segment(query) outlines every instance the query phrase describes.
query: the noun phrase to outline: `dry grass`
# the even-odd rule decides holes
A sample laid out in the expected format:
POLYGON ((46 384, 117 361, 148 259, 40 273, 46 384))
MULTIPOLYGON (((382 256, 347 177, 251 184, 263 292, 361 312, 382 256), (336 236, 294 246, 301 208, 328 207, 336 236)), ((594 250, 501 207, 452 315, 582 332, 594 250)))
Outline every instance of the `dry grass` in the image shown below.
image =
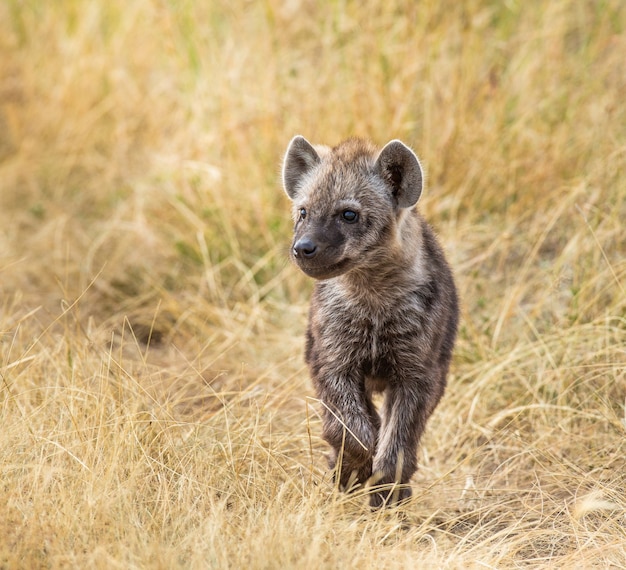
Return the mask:
POLYGON ((620 0, 597 2, 315 2, 303 0, 251 2, 79 1, 5 0, 0 6, 0 458, 0 568, 626 568, 626 152, 626 9, 620 0), (463 322, 448 392, 428 427, 411 504, 394 512, 369 512, 362 497, 335 493, 326 471, 318 412, 300 355, 310 283, 285 260, 290 231, 288 206, 276 176, 282 151, 294 132, 330 144, 356 133, 382 143, 397 136, 417 148, 430 177, 421 209, 436 225, 455 268, 464 303, 463 322))

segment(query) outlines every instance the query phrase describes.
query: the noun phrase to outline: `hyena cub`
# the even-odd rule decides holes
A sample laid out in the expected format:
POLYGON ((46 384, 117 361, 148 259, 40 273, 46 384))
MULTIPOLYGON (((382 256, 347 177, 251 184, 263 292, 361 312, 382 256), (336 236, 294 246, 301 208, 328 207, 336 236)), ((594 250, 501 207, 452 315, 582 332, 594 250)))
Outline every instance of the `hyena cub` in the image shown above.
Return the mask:
POLYGON ((332 446, 331 465, 343 489, 349 490, 367 482, 375 486, 369 500, 373 507, 396 503, 412 496, 408 483, 417 468, 417 446, 428 419, 443 395, 458 324, 458 301, 452 274, 431 228, 414 208, 423 189, 423 173, 417 156, 399 140, 390 141, 381 151, 364 140, 350 139, 334 148, 313 145, 298 135, 289 144, 283 163, 283 185, 292 202, 295 225, 291 256, 303 272, 317 280, 312 297, 306 341, 305 357, 317 394, 323 405, 323 437, 332 446), (373 392, 384 392, 381 416, 372 402, 373 392))

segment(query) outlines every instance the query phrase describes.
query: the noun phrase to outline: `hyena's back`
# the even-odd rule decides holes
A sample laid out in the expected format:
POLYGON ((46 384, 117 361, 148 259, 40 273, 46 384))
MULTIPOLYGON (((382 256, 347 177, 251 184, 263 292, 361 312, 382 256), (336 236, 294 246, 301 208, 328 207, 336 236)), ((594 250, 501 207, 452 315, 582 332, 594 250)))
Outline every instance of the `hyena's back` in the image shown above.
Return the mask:
POLYGON ((452 274, 432 230, 413 208, 422 193, 423 170, 414 154, 399 141, 392 141, 380 152, 363 141, 351 140, 333 149, 312 146, 301 137, 295 137, 286 154, 283 175, 286 190, 294 203, 294 239, 291 256, 304 272, 318 279, 312 298, 306 346, 306 358, 317 393, 323 404, 324 436, 333 448, 332 464, 344 488, 369 481, 380 486, 370 495, 373 506, 410 497, 409 479, 415 471, 417 446, 428 418, 443 395, 458 323, 458 302, 452 274), (380 416, 372 403, 371 393, 383 390, 385 397, 380 416))

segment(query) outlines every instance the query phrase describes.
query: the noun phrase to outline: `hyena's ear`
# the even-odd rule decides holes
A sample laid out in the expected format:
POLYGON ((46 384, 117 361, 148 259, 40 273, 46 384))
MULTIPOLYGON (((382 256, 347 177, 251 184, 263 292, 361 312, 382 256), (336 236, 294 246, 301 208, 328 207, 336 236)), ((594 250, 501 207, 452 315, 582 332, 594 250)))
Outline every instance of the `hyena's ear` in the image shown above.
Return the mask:
POLYGON ((382 149, 375 163, 375 170, 391 188, 398 207, 403 208, 409 208, 416 204, 421 195, 423 184, 423 172, 419 160, 413 151, 399 140, 393 140, 382 149))
POLYGON ((291 141, 287 149, 283 163, 282 173, 283 185, 285 190, 289 197, 293 200, 297 193, 299 183, 303 176, 320 162, 320 157, 313 147, 304 137, 297 135, 291 141))

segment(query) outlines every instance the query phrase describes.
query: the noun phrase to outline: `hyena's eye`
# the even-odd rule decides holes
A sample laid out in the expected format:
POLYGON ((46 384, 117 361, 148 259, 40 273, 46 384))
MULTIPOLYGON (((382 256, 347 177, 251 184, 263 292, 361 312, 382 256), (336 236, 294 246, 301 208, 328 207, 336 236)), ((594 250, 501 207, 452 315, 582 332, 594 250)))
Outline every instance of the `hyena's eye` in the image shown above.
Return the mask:
POLYGON ((354 211, 350 210, 345 210, 342 212, 342 216, 343 220, 349 223, 355 223, 358 219, 358 213, 354 211))
POLYGON ((305 208, 301 208, 299 211, 300 217, 300 219, 305 219, 307 213, 305 208))

